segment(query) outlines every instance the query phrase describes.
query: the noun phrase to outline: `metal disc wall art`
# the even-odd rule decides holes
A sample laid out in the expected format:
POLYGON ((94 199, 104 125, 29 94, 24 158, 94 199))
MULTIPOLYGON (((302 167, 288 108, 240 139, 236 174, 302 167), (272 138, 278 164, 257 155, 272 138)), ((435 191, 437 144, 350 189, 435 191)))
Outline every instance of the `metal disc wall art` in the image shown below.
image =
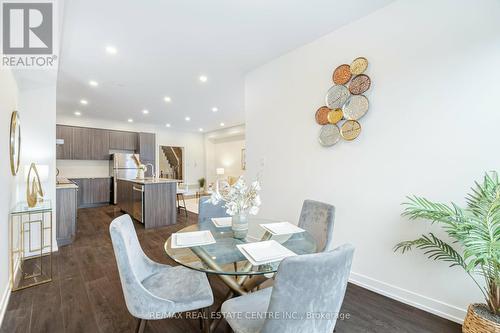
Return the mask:
POLYGON ((354 95, 345 103, 343 111, 346 119, 355 120, 359 119, 365 115, 369 108, 369 102, 367 97, 363 95, 354 95))
POLYGON ((368 61, 366 58, 362 57, 357 57, 359 58, 354 59, 351 64, 350 66, 350 70, 353 75, 357 75, 361 74, 367 69, 368 65, 368 61))
POLYGON ((363 57, 358 57, 352 61, 350 65, 343 64, 335 68, 332 75, 332 79, 334 84, 328 91, 325 98, 325 106, 320 107, 316 112, 315 116, 317 124, 322 125, 319 134, 319 141, 322 146, 331 146, 337 143, 342 138, 347 141, 351 141, 357 138, 361 132, 361 125, 358 121, 366 114, 369 108, 369 100, 364 94, 371 86, 371 80, 369 76, 363 73, 368 69, 368 60, 363 57))
POLYGON ((325 102, 328 108, 332 109, 341 108, 349 98, 350 96, 349 90, 343 85, 333 85, 328 91, 325 100, 325 102))
POLYGON ((351 72, 350 66, 346 64, 344 64, 339 66, 335 69, 333 73, 332 78, 334 84, 342 85, 350 81, 352 75, 351 72))
POLYGON ((349 85, 349 89, 350 93, 354 95, 358 95, 362 94, 368 90, 370 88, 371 82, 370 78, 366 75, 365 74, 361 74, 356 76, 352 79, 352 80, 349 85))
POLYGON ((340 131, 337 125, 332 124, 328 124, 321 127, 319 137, 319 141, 321 145, 326 146, 331 146, 338 142, 340 140, 341 134, 340 136, 340 131))

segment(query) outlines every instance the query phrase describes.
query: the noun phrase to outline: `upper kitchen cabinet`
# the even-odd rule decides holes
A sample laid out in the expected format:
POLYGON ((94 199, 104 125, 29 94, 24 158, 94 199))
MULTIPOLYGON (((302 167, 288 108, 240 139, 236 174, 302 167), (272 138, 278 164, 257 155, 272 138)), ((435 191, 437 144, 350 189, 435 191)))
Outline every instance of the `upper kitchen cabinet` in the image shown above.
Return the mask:
POLYGON ((140 155, 141 160, 150 161, 148 162, 155 161, 156 135, 152 133, 139 133, 139 147, 138 152, 140 155))
POLYGON ((91 147, 92 139, 93 129, 80 127, 73 127, 72 159, 77 160, 92 160, 92 151, 91 147))
POLYGON ((110 160, 109 148, 110 150, 110 134, 108 130, 102 129, 91 129, 91 160, 110 160))
POLYGON ((109 131, 109 149, 126 150, 134 151, 138 150, 138 134, 133 132, 117 131, 109 131))
POLYGON ((73 147, 72 148, 73 142, 73 127, 61 125, 56 125, 56 139, 58 140, 56 146, 56 159, 72 159, 73 157, 72 151, 73 147))

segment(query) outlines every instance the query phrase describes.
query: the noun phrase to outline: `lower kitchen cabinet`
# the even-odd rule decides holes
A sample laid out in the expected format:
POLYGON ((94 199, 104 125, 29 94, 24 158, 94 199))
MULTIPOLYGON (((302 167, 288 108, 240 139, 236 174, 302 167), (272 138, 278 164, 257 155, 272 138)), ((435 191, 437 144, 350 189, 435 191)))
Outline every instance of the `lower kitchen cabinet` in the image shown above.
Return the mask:
POLYGON ((109 204, 111 200, 112 182, 112 178, 108 177, 102 178, 74 178, 70 179, 79 187, 77 202, 78 208, 82 208, 95 206, 105 204, 109 204))
POLYGON ((67 245, 73 242, 76 231, 77 211, 77 197, 78 189, 73 187, 69 188, 57 188, 56 193, 56 234, 56 239, 58 247, 67 245))

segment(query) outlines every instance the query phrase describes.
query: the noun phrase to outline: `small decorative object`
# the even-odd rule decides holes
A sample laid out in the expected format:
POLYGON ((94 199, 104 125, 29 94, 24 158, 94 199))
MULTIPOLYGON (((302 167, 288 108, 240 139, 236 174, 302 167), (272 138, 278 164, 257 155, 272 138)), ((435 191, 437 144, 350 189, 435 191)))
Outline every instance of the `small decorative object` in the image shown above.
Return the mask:
POLYGON ((321 106, 316 112, 315 118, 316 118, 317 123, 321 125, 325 125, 328 124, 328 115, 331 110, 331 109, 325 106, 321 106))
POLYGON ((43 200, 44 193, 41 185, 40 176, 37 169, 35 163, 31 163, 28 171, 27 178, 27 184, 26 193, 27 203, 29 208, 35 207, 38 202, 42 202, 43 200), (33 178, 31 174, 33 170, 33 178))
POLYGON ((357 57, 359 58, 354 59, 351 64, 350 66, 350 70, 353 75, 357 75, 361 74, 367 69, 368 65, 368 61, 366 58, 362 57, 357 57))
POLYGON ((337 125, 333 124, 329 124, 321 127, 319 137, 319 141, 321 145, 326 147, 331 146, 337 143, 340 139, 340 131, 337 125))
POLYGON ((332 78, 334 84, 341 85, 346 84, 350 80, 352 75, 351 72, 350 66, 346 64, 344 64, 339 66, 335 69, 333 73, 332 78))
POLYGON ((16 175, 19 169, 20 160, 21 138, 20 120, 18 111, 13 111, 11 116, 10 129, 10 140, 9 144, 10 148, 10 161, 11 171, 12 175, 16 175))
POLYGON ((412 220, 419 219, 425 219, 434 224, 441 224, 444 230, 453 241, 453 245, 460 249, 461 254, 451 245, 440 239, 432 233, 422 236, 414 240, 404 241, 394 246, 394 251, 400 251, 404 253, 416 248, 423 250, 430 259, 446 261, 452 267, 461 267, 480 289, 485 299, 486 304, 470 304, 462 330, 465 333, 500 332, 500 255, 499 251, 500 231, 500 183, 497 172, 485 173, 482 183, 477 183, 466 198, 467 207, 463 208, 453 203, 449 205, 432 202, 422 197, 409 197, 403 215, 408 217, 412 220), (477 276, 485 279, 484 288, 476 280, 477 276))
POLYGON ((360 74, 353 78, 349 85, 349 89, 350 93, 354 95, 358 95, 362 94, 368 90, 370 88, 371 82, 370 78, 366 75, 364 74, 360 74))
POLYGON ((341 108, 349 98, 350 96, 349 90, 344 86, 342 85, 333 85, 328 91, 325 99, 326 105, 328 108, 332 109, 341 108))
POLYGON ((369 102, 367 97, 363 95, 353 95, 350 99, 344 106, 344 114, 347 119, 358 120, 365 115, 369 108, 369 102))
POLYGON ((342 138, 347 141, 351 141, 357 138, 361 132, 361 125, 358 121, 366 114, 369 108, 369 102, 367 97, 363 95, 371 86, 371 79, 364 73, 368 67, 368 60, 363 57, 358 57, 351 62, 351 65, 343 64, 335 68, 332 77, 334 84, 328 91, 325 98, 326 106, 322 106, 316 111, 315 118, 317 123, 322 126, 319 133, 319 141, 321 145, 326 147, 334 145, 342 138))
POLYGON ((198 178, 199 190, 202 191, 204 190, 205 182, 205 178, 200 178, 199 180, 198 178))
POLYGON ((252 182, 250 186, 247 185, 243 177, 241 175, 233 186, 227 183, 220 189, 213 193, 211 197, 211 204, 216 205, 223 201, 225 202, 224 206, 227 210, 226 211, 232 218, 232 228, 235 238, 242 239, 246 237, 248 230, 247 214, 255 215, 258 213, 261 202, 258 192, 261 190, 259 180, 252 182))

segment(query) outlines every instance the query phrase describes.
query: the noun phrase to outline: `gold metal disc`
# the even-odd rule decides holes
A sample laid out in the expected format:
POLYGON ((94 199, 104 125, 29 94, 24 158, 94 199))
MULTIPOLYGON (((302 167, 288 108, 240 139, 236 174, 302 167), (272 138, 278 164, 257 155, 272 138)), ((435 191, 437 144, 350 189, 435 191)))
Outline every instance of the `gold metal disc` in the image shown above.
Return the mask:
POLYGON ((347 120, 341 127, 341 135, 345 140, 349 141, 353 140, 358 137, 361 131, 361 127, 360 123, 355 120, 347 120))
POLYGON ((329 123, 334 124, 338 123, 339 121, 343 119, 343 113, 342 109, 338 108, 334 110, 331 110, 328 114, 327 118, 329 123))
POLYGON ((357 75, 361 74, 367 69, 368 65, 368 61, 366 58, 362 57, 357 57, 359 58, 354 59, 351 64, 350 66, 350 70, 353 75, 357 75))

